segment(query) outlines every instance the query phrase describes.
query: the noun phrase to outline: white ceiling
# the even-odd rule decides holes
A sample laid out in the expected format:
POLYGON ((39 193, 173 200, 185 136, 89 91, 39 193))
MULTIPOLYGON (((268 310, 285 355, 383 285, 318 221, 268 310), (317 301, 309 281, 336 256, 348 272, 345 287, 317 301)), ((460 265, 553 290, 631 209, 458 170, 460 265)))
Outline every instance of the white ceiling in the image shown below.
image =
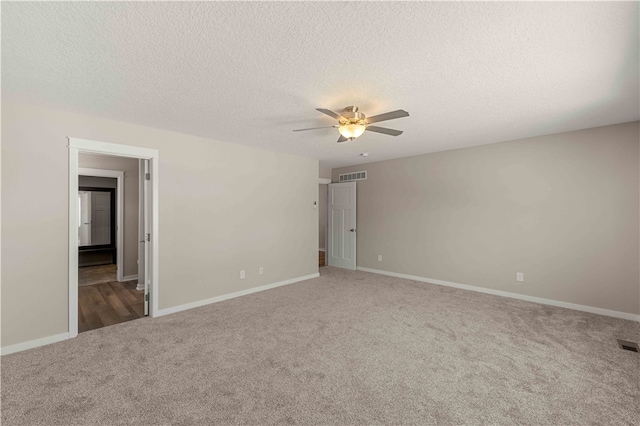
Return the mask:
POLYGON ((640 119, 638 2, 412 3, 321 3, 299 2, 269 3, 229 3, 207 2, 154 3, 70 2, 2 3, 2 98, 39 104, 216 139, 319 158, 323 167, 335 167, 630 121, 640 119), (315 111, 317 107, 339 110, 348 105, 357 105, 368 116, 402 108, 412 115, 383 124, 406 132, 397 138, 369 132, 352 143, 337 144, 337 129, 293 134, 292 129, 335 124, 332 119, 315 111), (369 158, 357 156, 369 151, 369 158))

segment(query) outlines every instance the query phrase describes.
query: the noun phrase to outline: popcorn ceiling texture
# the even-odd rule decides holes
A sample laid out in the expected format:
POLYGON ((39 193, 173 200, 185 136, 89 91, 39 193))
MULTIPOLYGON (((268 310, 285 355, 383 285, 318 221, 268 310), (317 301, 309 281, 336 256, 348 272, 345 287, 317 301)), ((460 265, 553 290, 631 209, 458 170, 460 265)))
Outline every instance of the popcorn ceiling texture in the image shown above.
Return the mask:
POLYGON ((638 120, 639 116, 638 2, 413 3, 209 2, 60 2, 2 3, 2 92, 4 100, 27 102, 320 159, 322 167, 336 167, 437 151, 638 120), (335 129, 293 134, 292 129, 335 124, 313 108, 322 107, 337 110, 356 104, 368 116, 403 107, 412 116, 384 124, 406 132, 397 138, 369 133, 353 143, 336 145, 338 134, 335 129), (357 156, 364 151, 371 153, 367 158, 357 156))

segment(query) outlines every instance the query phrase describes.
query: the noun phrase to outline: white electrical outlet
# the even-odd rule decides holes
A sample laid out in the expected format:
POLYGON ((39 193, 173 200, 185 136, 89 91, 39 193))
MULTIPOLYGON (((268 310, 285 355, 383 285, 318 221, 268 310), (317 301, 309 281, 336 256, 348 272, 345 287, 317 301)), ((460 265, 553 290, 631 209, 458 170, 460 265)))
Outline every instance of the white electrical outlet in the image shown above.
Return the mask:
POLYGON ((263 267, 259 267, 259 275, 262 275, 264 272, 263 267))
POLYGON ((517 272, 517 281, 520 282, 524 282, 524 273, 520 272, 517 272))
POLYGON ((240 273, 240 278, 243 279, 245 278, 245 270, 241 270, 240 273))
POLYGON ((380 253, 378 256, 378 261, 381 262, 382 262, 382 256, 380 253))

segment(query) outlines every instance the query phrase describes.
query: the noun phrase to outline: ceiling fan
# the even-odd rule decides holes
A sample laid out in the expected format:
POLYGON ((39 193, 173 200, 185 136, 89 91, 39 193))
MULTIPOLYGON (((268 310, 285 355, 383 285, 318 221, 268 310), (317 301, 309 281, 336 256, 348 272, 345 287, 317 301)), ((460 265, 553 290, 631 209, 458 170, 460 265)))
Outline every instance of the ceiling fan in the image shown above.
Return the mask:
POLYGON ((367 118, 364 114, 358 111, 358 107, 352 106, 348 106, 339 114, 327 109, 317 108, 318 111, 338 120, 338 124, 332 126, 328 126, 294 130, 294 132, 313 130, 327 128, 339 128, 340 136, 337 142, 340 143, 355 139, 363 134, 366 130, 393 136, 397 136, 403 133, 402 131, 370 125, 373 123, 405 117, 410 114, 403 110, 398 110, 382 114, 367 118))

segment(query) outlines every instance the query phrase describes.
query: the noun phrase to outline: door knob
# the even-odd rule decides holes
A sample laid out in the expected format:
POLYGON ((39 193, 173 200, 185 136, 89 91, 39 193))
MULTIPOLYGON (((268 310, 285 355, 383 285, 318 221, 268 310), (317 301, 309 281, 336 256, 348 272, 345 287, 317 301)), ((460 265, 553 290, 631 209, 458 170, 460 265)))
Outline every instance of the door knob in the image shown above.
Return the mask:
POLYGON ((350 232, 356 232, 356 231, 355 227, 354 229, 351 229, 350 232))

